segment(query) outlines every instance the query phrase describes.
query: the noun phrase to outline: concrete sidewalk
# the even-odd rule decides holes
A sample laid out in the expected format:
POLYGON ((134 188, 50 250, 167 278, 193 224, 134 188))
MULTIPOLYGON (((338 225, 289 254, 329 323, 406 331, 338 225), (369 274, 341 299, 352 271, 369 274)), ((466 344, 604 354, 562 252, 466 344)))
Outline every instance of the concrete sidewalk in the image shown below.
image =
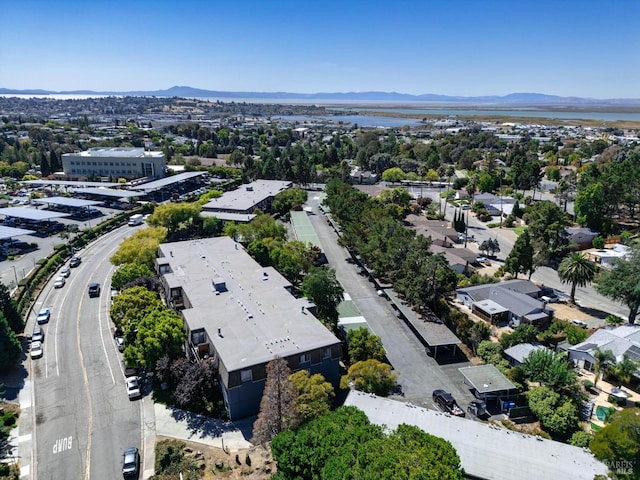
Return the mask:
POLYGON ((253 447, 249 440, 252 435, 253 418, 236 422, 224 421, 194 414, 186 411, 155 403, 155 423, 157 435, 169 437, 203 444, 232 451, 253 447))

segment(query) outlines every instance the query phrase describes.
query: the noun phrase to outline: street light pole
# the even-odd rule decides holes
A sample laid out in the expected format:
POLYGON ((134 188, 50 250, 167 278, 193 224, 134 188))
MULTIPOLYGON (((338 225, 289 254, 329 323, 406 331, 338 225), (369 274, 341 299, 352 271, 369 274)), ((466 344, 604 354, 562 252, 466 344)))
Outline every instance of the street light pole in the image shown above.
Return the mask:
POLYGON ((15 280, 16 286, 17 289, 18 285, 18 280, 15 266, 13 265, 11 265, 12 270, 13 268, 15 280))

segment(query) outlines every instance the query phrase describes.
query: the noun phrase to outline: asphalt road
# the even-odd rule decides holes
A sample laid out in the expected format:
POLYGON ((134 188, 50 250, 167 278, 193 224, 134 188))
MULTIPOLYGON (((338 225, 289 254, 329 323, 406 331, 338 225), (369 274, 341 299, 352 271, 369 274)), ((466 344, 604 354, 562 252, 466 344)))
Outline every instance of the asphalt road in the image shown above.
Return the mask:
POLYGON ((107 234, 77 254, 82 258, 81 266, 72 269, 65 286, 60 289, 54 289, 51 281, 37 300, 25 331, 30 332, 35 322, 35 314, 39 308, 48 307, 52 310, 50 322, 45 326, 44 357, 31 361, 31 372, 34 388, 35 427, 32 434, 35 447, 35 464, 34 479, 90 479, 121 478, 122 453, 126 447, 133 446, 141 448, 142 402, 129 400, 126 391, 120 353, 113 342, 109 315, 110 279, 114 267, 108 261, 123 239, 135 230, 124 227, 107 234), (87 285, 91 282, 99 282, 103 288, 100 297, 88 298, 87 285))
POLYGON ((335 269, 337 278, 358 308, 375 334, 380 337, 387 352, 387 358, 399 376, 398 380, 405 397, 394 396, 394 398, 432 409, 439 410, 433 403, 431 397, 433 390, 444 389, 453 394, 463 409, 473 397, 464 383, 464 379, 457 368, 469 366, 470 362, 458 362, 445 365, 441 365, 425 353, 424 347, 402 320, 397 318, 389 302, 376 294, 376 288, 367 278, 357 273, 356 266, 344 260, 349 256, 347 250, 337 244, 338 237, 335 231, 328 224, 318 207, 321 195, 316 192, 309 192, 308 206, 312 207, 313 214, 308 215, 318 236, 331 267, 335 269))

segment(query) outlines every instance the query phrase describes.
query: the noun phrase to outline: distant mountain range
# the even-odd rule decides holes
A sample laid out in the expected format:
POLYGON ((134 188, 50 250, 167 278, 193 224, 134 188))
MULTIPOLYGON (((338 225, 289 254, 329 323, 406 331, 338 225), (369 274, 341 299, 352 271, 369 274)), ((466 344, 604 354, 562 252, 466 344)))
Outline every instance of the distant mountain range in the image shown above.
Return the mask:
POLYGON ((21 90, 0 88, 0 95, 100 95, 178 97, 194 97, 228 99, 274 99, 307 101, 376 102, 420 102, 474 104, 537 105, 578 106, 595 105, 636 106, 640 105, 640 99, 599 99, 575 97, 566 97, 534 93, 514 93, 503 96, 481 96, 471 97, 430 94, 415 95, 402 93, 373 91, 365 92, 327 92, 306 94, 286 92, 240 92, 220 91, 200 89, 187 86, 174 86, 168 89, 149 91, 126 91, 122 92, 81 90, 65 91, 53 91, 37 89, 29 89, 21 90))

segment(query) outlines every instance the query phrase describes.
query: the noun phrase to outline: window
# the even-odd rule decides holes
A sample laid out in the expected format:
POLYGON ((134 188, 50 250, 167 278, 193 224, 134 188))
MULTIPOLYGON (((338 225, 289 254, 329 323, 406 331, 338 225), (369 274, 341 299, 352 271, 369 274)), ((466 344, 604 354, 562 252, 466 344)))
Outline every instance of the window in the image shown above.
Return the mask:
POLYGON ((331 358, 331 347, 327 347, 323 349, 323 357, 321 358, 326 359, 331 358))
POLYGON ((241 370, 241 382, 243 383, 252 381, 252 371, 251 369, 247 369, 245 370, 241 370))
POLYGON ((311 355, 309 353, 305 353, 300 355, 300 363, 310 363, 311 359, 311 355))

